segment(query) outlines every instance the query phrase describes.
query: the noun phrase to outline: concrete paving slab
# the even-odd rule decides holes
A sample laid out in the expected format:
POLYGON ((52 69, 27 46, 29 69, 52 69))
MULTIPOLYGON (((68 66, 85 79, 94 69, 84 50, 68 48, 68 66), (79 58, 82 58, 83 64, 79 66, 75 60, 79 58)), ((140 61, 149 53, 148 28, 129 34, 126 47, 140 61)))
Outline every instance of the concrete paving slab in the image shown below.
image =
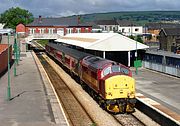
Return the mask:
POLYGON ((12 100, 8 101, 7 98, 7 86, 8 84, 7 73, 3 76, 0 79, 0 126, 32 126, 30 125, 37 126, 47 126, 56 125, 54 119, 55 121, 53 114, 50 112, 52 112, 50 104, 46 101, 48 101, 48 97, 46 97, 45 91, 42 80, 36 65, 33 58, 32 57, 31 52, 27 52, 21 59, 18 66, 17 67, 17 75, 15 78, 13 75, 13 67, 15 66, 12 67, 10 72, 11 78, 11 96, 12 100))

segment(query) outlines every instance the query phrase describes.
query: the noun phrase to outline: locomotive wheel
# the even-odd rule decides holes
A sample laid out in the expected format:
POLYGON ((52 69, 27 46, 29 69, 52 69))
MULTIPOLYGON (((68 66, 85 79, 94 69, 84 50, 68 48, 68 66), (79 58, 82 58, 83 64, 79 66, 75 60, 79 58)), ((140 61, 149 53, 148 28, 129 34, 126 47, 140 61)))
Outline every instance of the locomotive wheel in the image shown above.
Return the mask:
POLYGON ((117 104, 113 104, 115 105, 107 105, 107 110, 110 112, 115 113, 115 114, 120 112, 119 108, 117 104))
POLYGON ((119 112, 121 113, 125 113, 126 111, 126 104, 120 104, 118 105, 119 107, 119 112))

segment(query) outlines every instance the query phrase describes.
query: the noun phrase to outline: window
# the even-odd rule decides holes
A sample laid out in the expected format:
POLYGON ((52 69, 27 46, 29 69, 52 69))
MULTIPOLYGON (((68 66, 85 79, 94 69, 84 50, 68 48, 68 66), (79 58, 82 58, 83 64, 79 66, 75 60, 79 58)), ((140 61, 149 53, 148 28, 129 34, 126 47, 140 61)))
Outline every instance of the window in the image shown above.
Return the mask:
POLYGON ((45 32, 45 28, 39 28, 39 32, 40 34, 44 34, 45 32))
POLYGON ((112 31, 112 26, 109 26, 109 31, 112 31))
POLYGON ((106 68, 103 72, 103 76, 105 76, 109 74, 110 72, 111 74, 111 67, 110 66, 106 68))
POLYGON ((122 33, 126 32, 125 31, 124 27, 122 30, 122 33))
POLYGON ((137 28, 135 28, 135 31, 138 32, 140 30, 137 28))
POLYGON ((104 26, 104 30, 106 31, 107 30, 107 26, 104 26))
POLYGON ((85 28, 85 33, 88 33, 89 31, 89 29, 87 28, 85 28))
POLYGON ((73 28, 67 28, 67 34, 73 33, 73 28))
POLYGON ((49 28, 48 31, 49 34, 53 34, 54 32, 54 28, 49 28))
POLYGON ((76 29, 77 33, 81 33, 81 29, 79 28, 76 29))
POLYGON ((112 72, 120 72, 121 70, 120 71, 120 66, 116 65, 113 65, 112 68, 112 72))
POLYGON ((29 34, 34 34, 35 32, 35 28, 30 28, 29 30, 29 34))
POLYGON ((127 75, 129 74, 129 70, 126 68, 122 67, 121 70, 121 72, 127 75))

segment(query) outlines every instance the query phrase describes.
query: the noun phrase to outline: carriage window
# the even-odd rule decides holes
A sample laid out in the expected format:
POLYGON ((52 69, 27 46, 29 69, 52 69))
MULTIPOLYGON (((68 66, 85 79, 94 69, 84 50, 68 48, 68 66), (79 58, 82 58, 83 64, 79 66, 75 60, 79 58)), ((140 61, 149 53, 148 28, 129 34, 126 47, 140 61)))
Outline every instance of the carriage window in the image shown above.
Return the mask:
POLYGON ((129 74, 129 70, 127 68, 123 68, 122 66, 121 71, 121 72, 128 75, 129 74))
POLYGON ((103 72, 104 77, 105 76, 109 74, 110 72, 111 74, 111 67, 107 67, 103 72))
POLYGON ((120 66, 116 65, 113 65, 112 68, 112 72, 120 72, 120 66))

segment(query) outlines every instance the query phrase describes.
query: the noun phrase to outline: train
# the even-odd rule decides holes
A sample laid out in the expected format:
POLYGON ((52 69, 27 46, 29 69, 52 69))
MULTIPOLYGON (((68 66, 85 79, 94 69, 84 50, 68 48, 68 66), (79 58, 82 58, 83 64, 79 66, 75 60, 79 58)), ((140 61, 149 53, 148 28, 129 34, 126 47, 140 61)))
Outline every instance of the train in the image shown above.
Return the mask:
MULTIPOLYGON (((8 68, 8 44, 0 44, 0 79, 1 77, 1 76, 5 74, 5 73, 8 68)), ((12 45, 10 45, 9 48, 9 62, 11 65, 12 61, 12 45)))
POLYGON ((61 64, 67 69, 71 75, 72 76, 76 76, 76 78, 79 78, 80 83, 83 89, 85 89, 97 102, 101 107, 109 112, 114 113, 131 113, 135 111, 135 105, 136 101, 135 92, 135 80, 132 76, 132 73, 129 68, 119 63, 93 55, 73 49, 62 44, 52 43, 48 43, 45 47, 46 53, 57 60, 61 64))

